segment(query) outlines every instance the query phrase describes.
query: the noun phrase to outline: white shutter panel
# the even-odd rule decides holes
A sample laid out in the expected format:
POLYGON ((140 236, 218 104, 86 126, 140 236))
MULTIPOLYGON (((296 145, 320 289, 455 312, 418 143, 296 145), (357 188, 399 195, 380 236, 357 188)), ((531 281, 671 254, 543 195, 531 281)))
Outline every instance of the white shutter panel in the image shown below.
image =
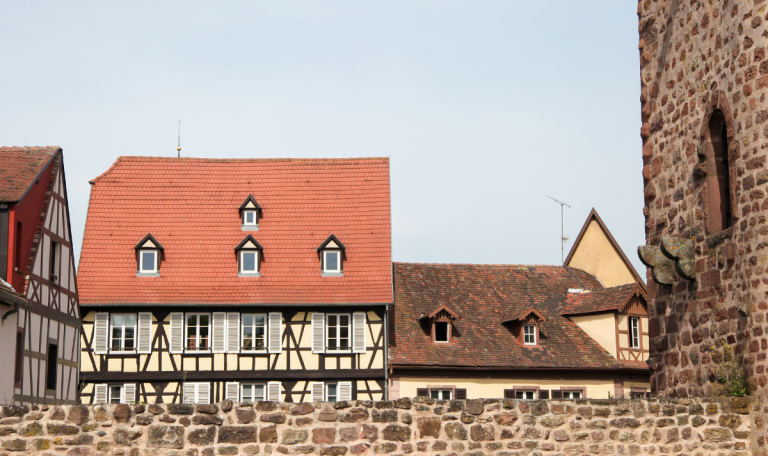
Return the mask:
POLYGON ((225 399, 230 400, 234 402, 239 402, 239 382, 227 382, 225 388, 225 399))
POLYGON ((197 383, 197 403, 202 404, 210 404, 210 383, 197 383))
POLYGON ((325 345, 325 314, 321 313, 312 313, 312 353, 324 353, 325 345))
POLYGON ((141 354, 151 354, 152 332, 152 312, 140 312, 138 315, 138 329, 137 352, 141 354))
POLYGON ((212 325, 213 329, 212 334, 213 338, 212 343, 212 353, 224 353, 226 349, 226 313, 222 312, 213 312, 212 317, 212 325))
POLYGON ((227 353, 240 353, 240 313, 227 313, 227 353))
POLYGON ((95 354, 108 354, 109 313, 96 313, 95 318, 94 326, 93 349, 95 354))
POLYGON ((170 334, 169 349, 170 353, 182 353, 184 344, 184 314, 180 312, 170 313, 170 334))
POLYGON ((338 401, 352 401, 352 382, 338 382, 338 401))
POLYGON ((280 402, 281 396, 281 382, 268 382, 267 387, 267 400, 274 402, 280 402))
POLYGON ((269 313, 269 326, 268 330, 269 336, 269 353, 282 353, 282 314, 278 312, 276 313, 269 313))
POLYGON ((107 400, 108 388, 106 384, 95 384, 94 387, 94 393, 93 404, 106 404, 107 400))
POLYGON ((324 395, 325 387, 323 382, 311 382, 311 398, 312 402, 324 401, 325 399, 324 395))
POLYGON ((183 383, 183 402, 186 404, 192 404, 196 402, 196 389, 197 383, 183 383))
POLYGON ((136 384, 124 384, 123 391, 124 398, 123 399, 123 403, 128 404, 132 404, 136 403, 136 384))
POLYGON ((366 312, 355 312, 353 315, 353 353, 366 353, 366 312))

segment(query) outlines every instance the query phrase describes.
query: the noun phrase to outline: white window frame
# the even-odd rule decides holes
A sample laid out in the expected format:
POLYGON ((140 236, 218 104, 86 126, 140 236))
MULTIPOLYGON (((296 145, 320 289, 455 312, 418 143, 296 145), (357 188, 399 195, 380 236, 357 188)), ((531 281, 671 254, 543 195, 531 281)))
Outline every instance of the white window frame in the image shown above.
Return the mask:
POLYGON ((571 390, 563 390, 562 393, 563 399, 582 399, 583 395, 581 391, 571 390), (574 397, 574 395, 578 395, 578 397, 574 397))
POLYGON ((158 250, 152 249, 139 249, 139 273, 147 273, 145 274, 154 273, 158 273, 158 250), (154 258, 154 264, 151 270, 149 269, 144 269, 144 253, 152 253, 154 258))
POLYGON ((334 274, 342 272, 342 257, 341 250, 331 249, 323 250, 323 268, 322 273, 329 273, 334 274), (337 260, 337 269, 330 270, 327 266, 328 264, 327 259, 327 255, 330 253, 334 253, 338 255, 337 260))
POLYGON ((189 312, 184 314, 184 331, 183 336, 184 352, 194 353, 199 352, 206 353, 211 352, 212 348, 211 338, 212 334, 212 317, 210 313, 189 312), (198 317, 196 327, 198 328, 196 334, 197 341, 199 342, 200 338, 200 333, 199 329, 201 326, 199 316, 208 316, 208 325, 207 348, 189 348, 188 343, 189 343, 188 334, 189 326, 188 321, 190 316, 194 315, 198 317))
POLYGON ((648 392, 634 391, 630 391, 630 399, 642 399, 646 397, 647 393, 648 392))
POLYGON ((109 324, 108 341, 110 349, 110 352, 119 353, 133 353, 137 351, 138 333, 137 335, 138 327, 138 315, 134 313, 111 313, 109 316, 109 324), (122 347, 124 348, 115 348, 113 345, 113 332, 115 327, 114 322, 114 316, 134 316, 133 335, 134 333, 133 342, 133 349, 125 349, 125 328, 132 326, 121 325, 122 329, 121 337, 122 347))
POLYGON ((50 273, 50 282, 58 285, 60 281, 59 278, 58 273, 60 269, 61 253, 61 244, 57 242, 50 238, 50 248, 49 263, 50 261, 49 268, 50 270, 55 271, 50 273))
POLYGON ((242 225, 245 226, 257 226, 258 224, 258 218, 257 211, 254 209, 247 209, 242 211, 242 225), (247 219, 249 214, 253 214, 253 221, 252 223, 248 223, 247 219))
POLYGON ((352 351, 352 333, 353 327, 351 314, 342 313, 338 314, 334 313, 325 314, 325 339, 326 353, 348 353, 352 351), (329 339, 330 341, 329 321, 332 316, 337 317, 336 334, 336 347, 340 346, 339 342, 341 338, 339 329, 342 327, 339 322, 341 316, 346 316, 348 319, 348 330, 347 334, 348 344, 348 349, 342 349, 338 348, 334 349, 330 349, 329 339))
POLYGON ((240 251, 240 263, 239 267, 240 271, 238 272, 245 274, 255 274, 260 272, 260 258, 259 251, 257 250, 244 249, 240 251), (245 270, 244 267, 245 262, 244 259, 244 255, 247 253, 251 253, 255 255, 255 270, 245 270))
POLYGON ((523 337, 524 345, 537 345, 537 325, 523 325, 523 337), (529 334, 527 331, 529 328, 533 328, 533 332, 529 334), (532 338, 532 342, 528 342, 529 336, 532 338))
POLYGON ((114 404, 121 404, 125 403, 124 399, 125 391, 125 385, 119 384, 107 384, 107 404, 113 404, 112 399, 112 388, 120 388, 120 393, 119 402, 115 402, 114 404))
POLYGON ((437 343, 450 343, 451 337, 451 322, 438 321, 434 321, 434 342, 437 343), (437 337, 437 325, 439 324, 446 324, 447 329, 446 334, 446 340, 438 340, 437 337))
POLYGON ((628 319, 628 326, 629 344, 629 348, 634 349, 641 349, 640 334, 640 317, 636 317, 630 316, 628 319))
POLYGON ((536 400, 538 395, 538 391, 537 390, 527 389, 517 389, 515 392, 516 399, 529 400, 536 400), (516 397, 519 393, 523 393, 523 395, 531 394, 533 398, 527 398, 526 397, 520 398, 516 397))
POLYGON ((326 383, 325 386, 325 401, 328 402, 339 402, 339 384, 337 383, 326 383), (332 387, 336 388, 335 389, 335 399, 331 400, 330 388, 332 387))
POLYGON ((269 327, 269 320, 267 314, 255 313, 244 313, 240 315, 240 346, 241 352, 249 353, 256 352, 254 353, 266 352, 268 347, 268 339, 269 335, 268 331, 269 327), (244 344, 244 338, 245 340, 244 331, 246 327, 244 322, 246 316, 250 316, 254 317, 254 325, 250 325, 254 330, 254 335, 257 327, 255 324, 255 317, 260 316, 264 318, 263 348, 246 348, 244 344))
POLYGON ((437 392, 438 397, 434 399, 443 400, 452 400, 454 395, 452 389, 448 388, 430 388, 429 391, 430 398, 435 398, 432 396, 433 392, 437 392), (448 398, 444 397, 447 392, 448 398))
POLYGON ((246 401, 243 393, 244 387, 249 386, 254 388, 252 391, 254 391, 252 403, 259 401, 266 401, 267 395, 267 383, 241 383, 239 387, 239 402, 249 402, 246 401), (256 398, 255 393, 255 387, 259 386, 263 387, 263 394, 260 399, 256 398))

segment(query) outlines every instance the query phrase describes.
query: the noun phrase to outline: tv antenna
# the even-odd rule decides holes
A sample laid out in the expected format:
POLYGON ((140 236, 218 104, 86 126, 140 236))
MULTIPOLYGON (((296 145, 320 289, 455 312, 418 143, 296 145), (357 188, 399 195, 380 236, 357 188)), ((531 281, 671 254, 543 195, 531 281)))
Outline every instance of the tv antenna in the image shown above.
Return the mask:
POLYGON ((177 158, 180 158, 180 152, 181 148, 180 143, 180 121, 179 119, 178 128, 178 135, 177 154, 177 158))
POLYGON ((563 223, 564 215, 564 206, 568 206, 570 208, 571 206, 564 202, 558 200, 549 196, 546 196, 551 199, 561 206, 561 263, 564 263, 564 243, 570 239, 564 236, 564 221, 563 223))

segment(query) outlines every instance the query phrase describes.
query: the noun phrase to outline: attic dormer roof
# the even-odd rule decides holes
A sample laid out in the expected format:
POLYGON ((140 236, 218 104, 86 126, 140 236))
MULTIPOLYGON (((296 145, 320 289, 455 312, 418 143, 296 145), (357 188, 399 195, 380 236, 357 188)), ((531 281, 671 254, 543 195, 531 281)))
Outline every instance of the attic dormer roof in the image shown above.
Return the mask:
POLYGON ((338 239, 334 234, 332 234, 316 249, 321 250, 327 248, 338 248, 345 251, 346 247, 338 239))
POLYGON ((148 233, 140 242, 136 244, 134 248, 137 250, 140 249, 155 249, 164 250, 163 246, 153 237, 151 233, 148 233))

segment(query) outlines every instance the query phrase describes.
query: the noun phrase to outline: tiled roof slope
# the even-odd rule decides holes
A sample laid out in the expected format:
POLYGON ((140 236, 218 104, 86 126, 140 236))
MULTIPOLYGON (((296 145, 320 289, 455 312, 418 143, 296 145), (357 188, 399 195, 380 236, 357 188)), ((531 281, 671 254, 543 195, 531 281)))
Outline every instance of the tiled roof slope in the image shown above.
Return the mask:
POLYGON ((262 160, 254 159, 227 160, 172 158, 121 157, 108 171, 94 179, 78 273, 80 304, 124 303, 392 303, 389 162, 387 158, 307 160, 287 159, 262 160), (136 277, 136 259, 134 246, 150 232, 164 248, 159 277, 136 277), (261 277, 238 277, 235 248, 249 233, 264 247, 261 277), (332 233, 345 245, 344 277, 321 277, 319 254, 316 249, 332 233), (251 193, 263 209, 258 231, 242 231, 239 207, 251 193))
POLYGON ((591 290, 586 290, 582 292, 573 293, 569 293, 563 306, 562 315, 575 315, 613 311, 618 310, 636 293, 638 293, 645 297, 641 284, 635 283, 605 289, 591 290))
POLYGON ((621 368, 620 364, 606 351, 569 319, 560 315, 560 308, 569 288, 603 288, 597 279, 581 270, 557 266, 420 264, 394 263, 395 302, 390 335, 391 364, 397 366, 442 367, 527 368, 621 368), (534 306, 548 321, 541 323, 540 348, 526 348, 519 345, 507 325, 501 325, 504 317, 527 309, 534 306), (454 338, 451 344, 435 344, 431 342, 429 321, 417 322, 419 316, 444 303, 460 315, 454 322, 454 338))
POLYGON ((30 307, 28 300, 15 291, 11 284, 0 278, 0 304, 11 305, 18 304, 24 307, 30 307))
POLYGON ((33 184, 35 179, 50 160, 61 148, 53 146, 44 147, 0 147, 0 202, 7 202, 14 203, 18 202, 27 189, 33 184))

